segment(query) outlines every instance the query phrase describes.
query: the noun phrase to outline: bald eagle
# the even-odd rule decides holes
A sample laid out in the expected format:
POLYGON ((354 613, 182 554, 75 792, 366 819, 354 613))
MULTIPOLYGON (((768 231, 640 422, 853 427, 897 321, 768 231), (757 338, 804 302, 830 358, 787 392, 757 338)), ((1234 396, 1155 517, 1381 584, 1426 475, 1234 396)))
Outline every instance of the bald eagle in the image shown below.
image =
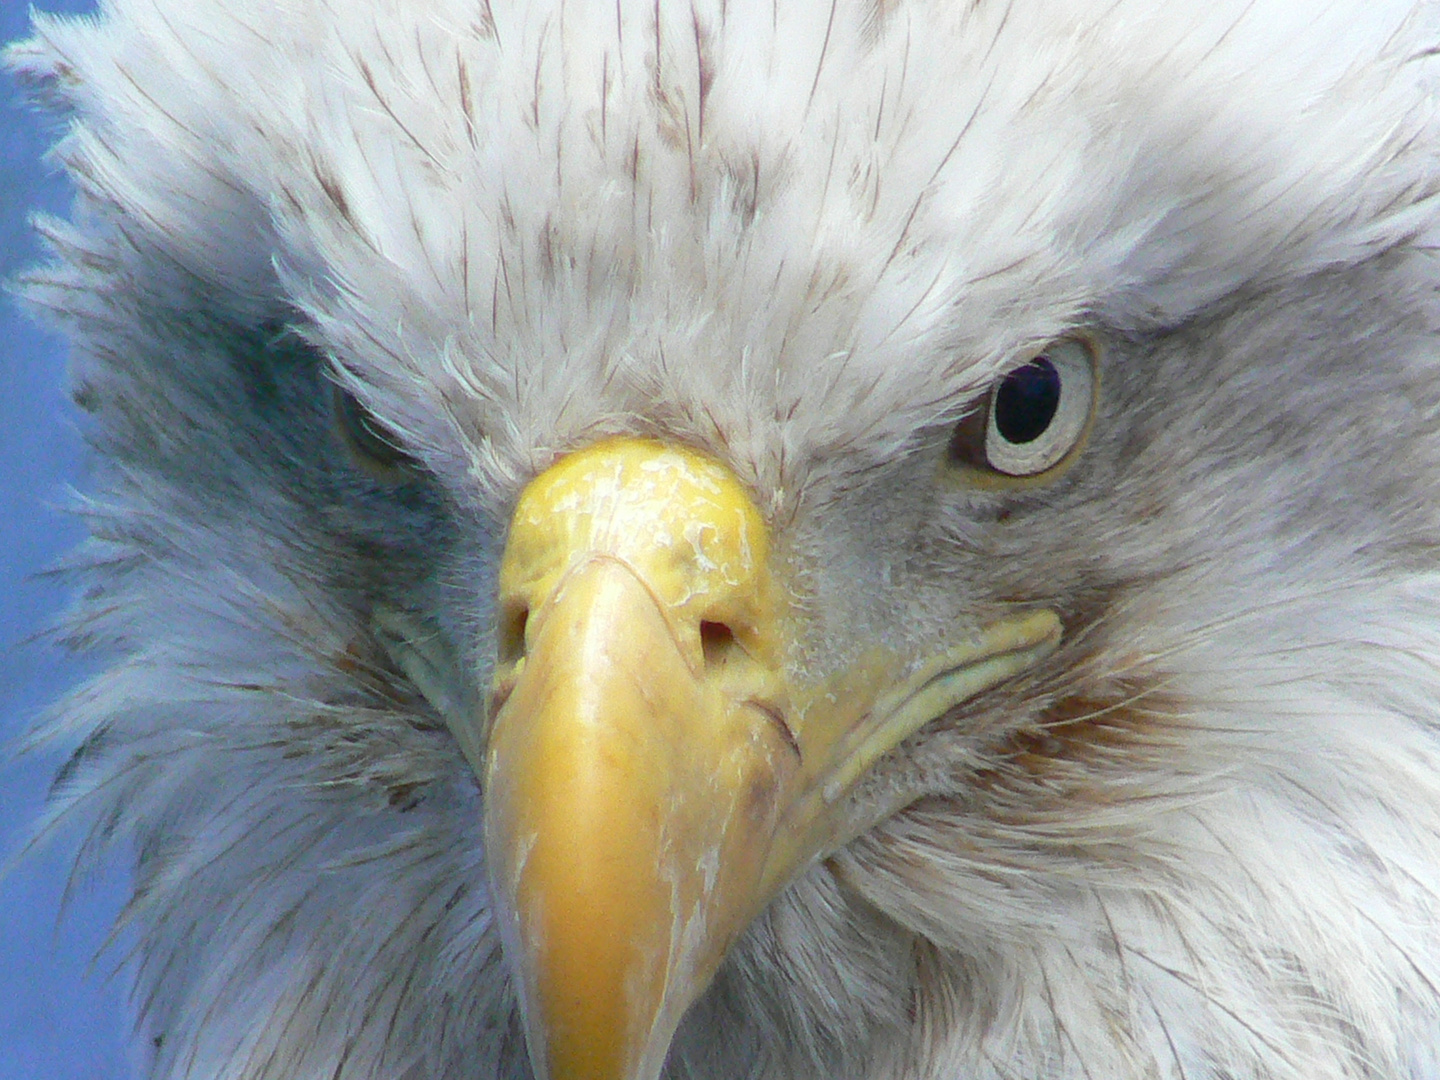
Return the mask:
POLYGON ((90 823, 85 853, 133 859, 137 1018, 155 1080, 670 1080, 743 1077, 830 1080, 1350 1080, 1440 1076, 1440 8, 1407 0, 1112 0, 107 0, 97 20, 39 17, 9 64, 69 120, 56 152, 80 192, 72 218, 41 222, 54 256, 23 288, 70 336, 74 389, 97 460, 71 638, 104 661, 54 725, 77 749, 57 780, 54 813, 90 823))

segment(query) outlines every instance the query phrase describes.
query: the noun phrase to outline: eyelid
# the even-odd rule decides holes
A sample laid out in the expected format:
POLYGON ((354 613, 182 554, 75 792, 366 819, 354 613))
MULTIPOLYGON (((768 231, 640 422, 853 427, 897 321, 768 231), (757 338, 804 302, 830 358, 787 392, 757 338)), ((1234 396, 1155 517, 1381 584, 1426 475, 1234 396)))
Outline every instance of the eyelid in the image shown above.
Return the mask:
POLYGON ((332 425, 353 462, 372 477, 388 484, 401 483, 413 478, 420 464, 405 448, 402 440, 389 429, 353 394, 337 383, 331 383, 332 425))

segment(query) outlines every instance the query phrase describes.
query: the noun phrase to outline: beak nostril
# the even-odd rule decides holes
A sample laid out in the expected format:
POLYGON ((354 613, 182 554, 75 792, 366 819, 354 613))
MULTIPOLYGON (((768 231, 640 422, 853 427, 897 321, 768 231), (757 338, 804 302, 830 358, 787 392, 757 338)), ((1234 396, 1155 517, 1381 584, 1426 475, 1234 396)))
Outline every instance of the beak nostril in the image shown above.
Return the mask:
POLYGON ((498 658, 501 665, 513 664, 524 657, 526 652, 525 637, 528 619, 528 607, 519 607, 509 611, 503 621, 498 650, 498 658))
POLYGON ((702 649, 706 667, 724 666, 739 651, 740 647, 730 626, 722 622, 705 620, 701 621, 699 630, 702 649))

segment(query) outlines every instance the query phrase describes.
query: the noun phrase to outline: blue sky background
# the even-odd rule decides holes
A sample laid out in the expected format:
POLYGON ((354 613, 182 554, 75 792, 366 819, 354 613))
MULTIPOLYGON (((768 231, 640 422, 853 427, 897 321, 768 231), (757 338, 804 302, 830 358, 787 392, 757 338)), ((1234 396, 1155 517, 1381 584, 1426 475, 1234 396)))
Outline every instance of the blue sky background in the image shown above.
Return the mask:
MULTIPOLYGON (((43 705, 83 676, 83 667, 48 645, 26 641, 65 606, 64 586, 36 576, 78 540, 81 529, 63 510, 70 487, 83 485, 83 454, 76 419, 65 398, 63 343, 28 319, 9 295, 0 297, 0 739, 8 743, 26 731, 43 705)), ((126 1080, 136 1073, 130 1068, 128 988, 117 949, 94 958, 125 892, 121 869, 83 884, 62 920, 57 917, 75 837, 69 835, 38 854, 29 854, 0 878, 0 1080, 126 1080)), ((54 123, 26 106, 12 81, 0 75, 0 277, 8 279, 41 254, 26 220, 35 209, 63 213, 70 199, 63 180, 40 160, 55 131, 54 123)), ((36 818, 60 753, 14 759, 7 751, 0 760, 0 866, 13 860, 24 844, 25 827, 36 818)), ((0 43, 26 34, 29 6, 22 0, 0 0, 0 43)), ((41 0, 37 6, 50 11, 89 11, 90 0, 41 0)))

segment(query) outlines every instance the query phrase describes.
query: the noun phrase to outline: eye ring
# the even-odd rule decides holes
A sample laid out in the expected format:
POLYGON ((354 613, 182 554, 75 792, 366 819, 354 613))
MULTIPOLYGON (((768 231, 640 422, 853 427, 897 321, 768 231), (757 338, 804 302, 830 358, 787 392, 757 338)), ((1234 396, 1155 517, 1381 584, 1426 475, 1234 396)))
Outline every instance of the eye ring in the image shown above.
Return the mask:
POLYGON ((400 437, 384 424, 355 396, 337 383, 331 383, 331 409, 334 427, 352 460, 369 475, 386 483, 395 484, 412 479, 420 466, 414 456, 406 450, 400 437))
POLYGON ((956 426, 949 445, 948 461, 989 486, 1007 486, 1051 479, 1074 459, 1086 440, 1098 401, 1099 382, 1096 349, 1090 340, 1066 336, 1000 376, 982 400, 956 426))

